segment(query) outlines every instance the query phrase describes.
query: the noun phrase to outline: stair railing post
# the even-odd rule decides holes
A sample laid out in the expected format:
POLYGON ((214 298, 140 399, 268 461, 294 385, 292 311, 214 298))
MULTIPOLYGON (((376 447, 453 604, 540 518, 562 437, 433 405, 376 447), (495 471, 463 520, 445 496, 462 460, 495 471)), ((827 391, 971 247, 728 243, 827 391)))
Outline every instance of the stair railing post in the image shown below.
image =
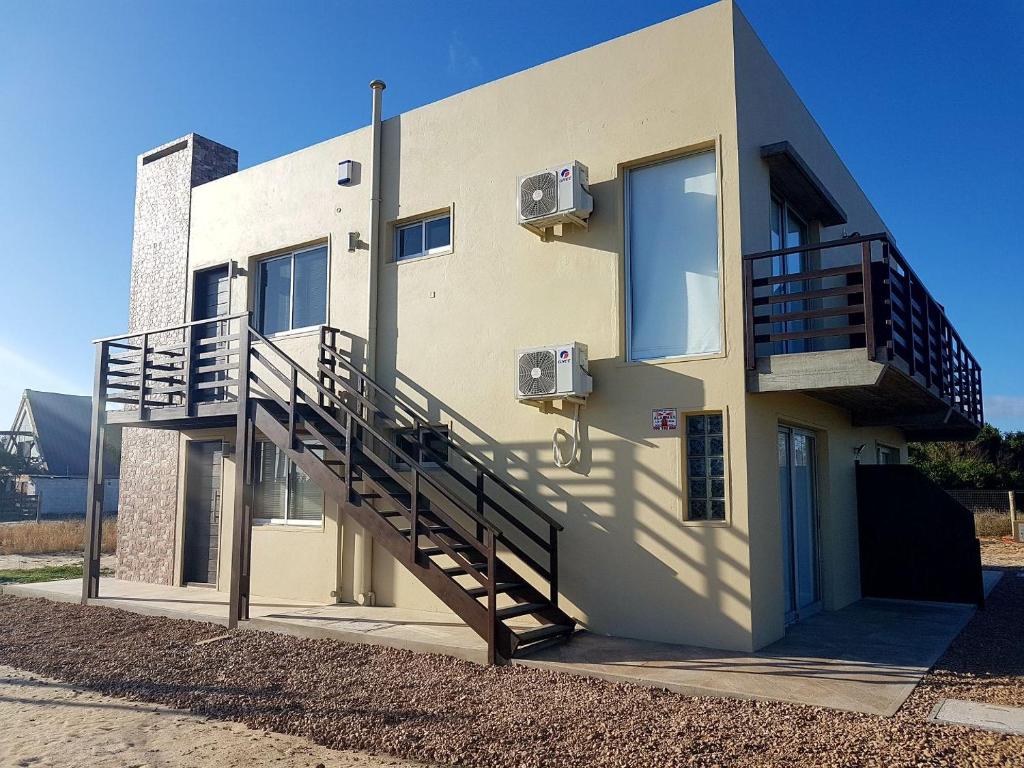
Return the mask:
POLYGON ((483 525, 482 521, 484 517, 484 473, 479 466, 476 471, 476 487, 475 491, 476 503, 476 510, 478 518, 476 522, 476 536, 478 541, 483 540, 483 525))
POLYGON ((346 502, 352 503, 352 480, 353 442, 354 438, 353 431, 353 420, 352 413, 346 409, 345 423, 344 478, 346 493, 346 502))
POLYGON ((487 599, 488 613, 487 636, 487 661, 488 665, 494 665, 497 660, 496 648, 497 636, 497 620, 496 564, 496 546, 494 533, 489 528, 485 530, 484 542, 487 553, 487 599))
POLYGON ((557 528, 553 525, 549 525, 549 580, 550 588, 549 599, 552 604, 558 606, 559 585, 558 582, 558 557, 557 528))
POLYGON ((419 488, 420 476, 418 470, 413 470, 412 477, 412 486, 410 506, 411 525, 410 530, 410 550, 411 562, 415 565, 418 561, 419 511, 419 499, 420 493, 419 488))
POLYGON ((876 360, 877 351, 875 341, 874 313, 872 275, 871 265, 872 255, 871 241, 867 241, 862 244, 862 269, 865 339, 868 359, 872 361, 876 360))
POLYGON ((248 620, 249 604, 249 561, 252 555, 249 540, 251 533, 249 515, 249 488, 252 478, 249 470, 252 436, 249 402, 249 371, 251 348, 251 340, 248 323, 243 319, 240 323, 238 381, 238 403, 236 436, 232 555, 230 583, 228 627, 235 628, 240 620, 248 620))
POLYGON ((147 363, 148 333, 143 333, 141 337, 142 341, 141 346, 138 398, 139 416, 140 419, 145 418, 144 410, 145 406, 146 381, 147 363))
POLYGON ((192 416, 192 384, 193 350, 192 346, 193 334, 193 325, 187 325, 184 330, 183 390, 184 406, 186 416, 192 416))
POLYGON ((298 382, 298 372, 296 368, 292 366, 291 370, 289 390, 289 401, 288 426, 289 450, 294 450, 295 444, 297 396, 298 382))
POLYGON ((104 488, 105 428, 106 392, 105 382, 109 353, 107 342, 100 342, 97 349, 91 419, 89 458, 89 474, 87 490, 84 553, 83 591, 81 601, 84 605, 88 600, 99 596, 100 561, 102 532, 102 519, 104 488))

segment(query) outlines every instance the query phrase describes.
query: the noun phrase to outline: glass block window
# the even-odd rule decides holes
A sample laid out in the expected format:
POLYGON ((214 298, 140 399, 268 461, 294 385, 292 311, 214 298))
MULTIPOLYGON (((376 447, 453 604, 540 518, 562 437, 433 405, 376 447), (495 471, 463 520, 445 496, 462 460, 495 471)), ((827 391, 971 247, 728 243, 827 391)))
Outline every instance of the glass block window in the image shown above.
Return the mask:
POLYGON ((687 415, 685 423, 687 502, 687 520, 710 521, 724 521, 726 515, 724 433, 722 412, 687 415))

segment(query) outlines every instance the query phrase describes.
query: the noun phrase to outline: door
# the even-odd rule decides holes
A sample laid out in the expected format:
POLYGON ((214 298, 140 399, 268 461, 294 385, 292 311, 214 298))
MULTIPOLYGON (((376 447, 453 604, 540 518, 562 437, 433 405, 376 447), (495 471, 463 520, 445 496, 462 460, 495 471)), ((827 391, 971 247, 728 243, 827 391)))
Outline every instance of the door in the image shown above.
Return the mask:
MULTIPOLYGON (((195 273, 193 292, 193 305, 192 320, 201 320, 227 315, 229 311, 230 283, 228 266, 224 265, 195 273)), ((227 323, 222 321, 196 325, 193 329, 193 346, 196 352, 201 353, 226 348, 226 343, 221 343, 197 346, 198 341, 228 335, 227 323)), ((202 387, 195 390, 194 399, 198 401, 208 401, 225 399, 226 389, 202 387)), ((195 375, 194 384, 197 385, 227 378, 227 371, 214 371, 195 375)), ((201 366, 215 365, 228 362, 227 358, 211 357, 194 360, 194 365, 201 366)))
POLYGON ((210 441, 189 441, 187 459, 183 579, 185 583, 207 584, 212 586, 216 584, 219 549, 219 528, 221 505, 221 487, 223 448, 222 440, 210 441))
POLYGON ((821 610, 819 546, 818 530, 819 526, 815 476, 815 453, 816 441, 813 433, 795 428, 780 426, 778 431, 779 499, 782 527, 785 609, 786 624, 795 622, 821 610))
MULTIPOLYGON (((778 250, 806 245, 808 241, 808 225, 781 199, 773 196, 771 202, 771 250, 778 250)), ((809 256, 805 251, 774 257, 772 261, 772 276, 796 275, 809 269, 809 256)), ((803 352, 808 351, 807 339, 790 339, 774 343, 773 354, 803 352)), ((798 319, 775 324, 773 333, 790 333, 804 331, 807 327, 807 320, 798 319)), ((802 312, 809 309, 806 301, 798 300, 775 305, 778 313, 802 312)), ((798 293, 808 289, 806 281, 794 281, 777 285, 775 291, 781 293, 798 293)))

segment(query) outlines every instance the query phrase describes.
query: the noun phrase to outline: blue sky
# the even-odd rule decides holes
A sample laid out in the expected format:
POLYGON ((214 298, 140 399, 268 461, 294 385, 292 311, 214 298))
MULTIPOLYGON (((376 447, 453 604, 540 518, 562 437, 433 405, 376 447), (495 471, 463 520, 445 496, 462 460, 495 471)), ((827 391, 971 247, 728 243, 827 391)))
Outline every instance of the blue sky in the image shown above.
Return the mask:
MULTIPOLYGON (((24 387, 88 393, 93 363, 90 339, 123 331, 126 323, 136 155, 192 130, 237 148, 244 168, 368 123, 368 82, 376 76, 387 81, 384 115, 388 116, 700 7, 704 2, 612 1, 534 5, 517 2, 201 2, 197 1, 5 2, 0 25, 0 262, 4 274, 0 323, 0 422, 11 419, 24 387)), ((1005 429, 1024 429, 1024 343, 1021 330, 1021 302, 1024 295, 1024 151, 1024 2, 995 0, 982 6, 954 1, 848 2, 746 0, 741 7, 898 239, 901 249, 946 309, 983 367, 988 420, 1005 429)))

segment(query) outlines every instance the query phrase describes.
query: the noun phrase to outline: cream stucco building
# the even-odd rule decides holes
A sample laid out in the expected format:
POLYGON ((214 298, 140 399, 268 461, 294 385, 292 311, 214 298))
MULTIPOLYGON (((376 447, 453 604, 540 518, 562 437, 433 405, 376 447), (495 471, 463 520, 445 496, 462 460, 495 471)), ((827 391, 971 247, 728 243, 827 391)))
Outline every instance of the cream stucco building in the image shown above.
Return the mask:
POLYGON ((382 83, 373 87, 374 116, 368 127, 238 172, 236 152, 193 134, 139 157, 130 334, 102 344, 97 397, 113 404, 96 416, 99 430, 123 427, 120 577, 174 584, 207 583, 231 593, 240 619, 249 593, 317 601, 354 601, 461 613, 507 657, 521 643, 561 638, 571 621, 597 633, 731 649, 756 649, 784 635, 786 624, 819 610, 837 610, 863 595, 856 466, 905 461, 907 439, 970 436, 980 423, 980 370, 888 236, 885 224, 734 3, 723 2, 381 121, 382 83), (587 344, 593 389, 579 410, 578 455, 567 467, 556 466, 551 438, 569 459, 578 400, 518 401, 516 350, 571 341, 587 344), (518 179, 572 160, 586 165, 594 208, 586 223, 552 227, 541 235, 518 224, 518 179), (385 526, 418 516, 423 538, 404 546, 385 526), (507 621, 532 617, 545 632, 506 630, 507 621), (137 388, 139 346, 148 350, 143 394, 137 388))

